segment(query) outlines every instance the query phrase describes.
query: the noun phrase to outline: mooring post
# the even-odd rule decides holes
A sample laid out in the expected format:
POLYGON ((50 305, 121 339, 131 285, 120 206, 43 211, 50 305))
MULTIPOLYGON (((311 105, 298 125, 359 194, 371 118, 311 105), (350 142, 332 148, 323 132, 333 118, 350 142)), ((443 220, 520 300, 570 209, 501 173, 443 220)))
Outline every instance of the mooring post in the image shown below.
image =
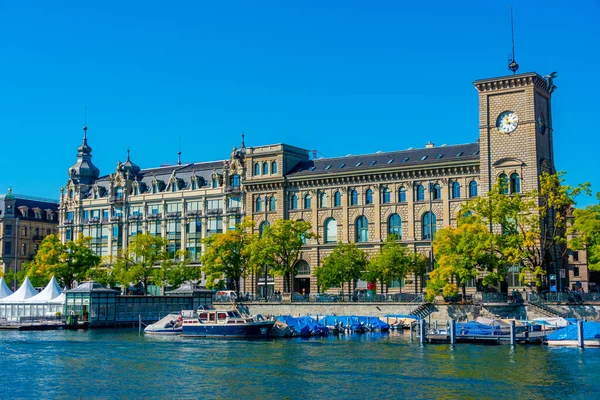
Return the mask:
POLYGON ((452 345, 456 344, 456 321, 457 320, 453 319, 450 322, 450 342, 452 345))
POLYGON ((426 320, 422 319, 420 321, 420 342, 423 346, 425 344, 426 338, 426 328, 425 321, 426 320))
POLYGON ((411 322, 410 325, 410 343, 414 342, 413 341, 413 330, 415 326, 415 322, 411 322))
POLYGON ((141 314, 139 314, 138 318, 138 322, 139 330, 138 334, 141 335, 142 325, 141 314))
POLYGON ((516 344, 516 324, 515 320, 511 320, 510 323, 510 342, 511 346, 515 346, 516 344))
POLYGON ((434 329, 437 333, 438 323, 437 325, 437 321, 438 320, 434 321, 434 329))
POLYGON ((582 320, 578 320, 577 323, 578 343, 578 347, 583 348, 584 348, 584 331, 583 322, 582 320))

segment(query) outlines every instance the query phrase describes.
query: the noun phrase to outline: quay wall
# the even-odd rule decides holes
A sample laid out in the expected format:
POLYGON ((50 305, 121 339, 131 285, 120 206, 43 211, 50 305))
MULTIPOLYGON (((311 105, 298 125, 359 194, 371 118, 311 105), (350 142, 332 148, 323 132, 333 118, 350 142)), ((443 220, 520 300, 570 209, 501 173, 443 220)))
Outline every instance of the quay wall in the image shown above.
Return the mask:
MULTIPOLYGON (((363 303, 292 303, 288 304, 270 303, 246 303, 239 306, 242 311, 246 311, 251 314, 274 315, 288 315, 297 316, 322 314, 385 316, 387 314, 411 314, 416 308, 415 304, 363 303)), ((543 318, 548 316, 534 307, 526 305, 465 305, 431 304, 430 309, 431 313, 429 317, 432 321, 446 321, 454 319, 458 321, 472 320, 480 316, 485 317, 527 319, 543 318)), ((600 320, 600 305, 554 305, 553 308, 566 314, 566 317, 591 320, 600 320)), ((215 304, 217 308, 223 307, 228 308, 232 306, 215 304)))

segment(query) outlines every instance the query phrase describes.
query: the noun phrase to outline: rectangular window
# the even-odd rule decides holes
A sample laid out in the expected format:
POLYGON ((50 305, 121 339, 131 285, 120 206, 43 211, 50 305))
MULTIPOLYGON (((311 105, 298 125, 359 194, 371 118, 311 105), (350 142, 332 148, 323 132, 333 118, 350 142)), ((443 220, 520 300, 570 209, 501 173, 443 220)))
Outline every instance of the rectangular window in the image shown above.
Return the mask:
POLYGON ((579 277, 580 275, 580 268, 578 267, 573 267, 573 276, 575 277, 579 277))
POLYGON ((12 235, 12 229, 13 231, 12 225, 8 224, 5 227, 5 235, 12 235))
POLYGON ((123 211, 122 207, 114 207, 113 210, 113 216, 117 217, 121 217, 123 215, 123 211))
POLYGON ((11 256, 12 254, 12 241, 4 241, 4 245, 3 254, 7 256, 11 256))
POLYGON ((109 216, 109 212, 108 209, 102 209, 102 216, 103 220, 108 220, 109 216))
POLYGON ((240 207, 240 202, 241 204, 240 197, 230 197, 228 200, 228 208, 233 208, 240 207))
POLYGON ((572 258, 574 262, 580 261, 579 260, 579 251, 573 251, 572 254, 572 258))
POLYGON ((100 210, 96 209, 97 210, 91 210, 91 217, 94 218, 100 218, 100 210))
POLYGON ((70 240, 69 241, 73 239, 73 232, 71 228, 67 228, 65 234, 66 240, 70 240))
POLYGON ((133 206, 129 207, 129 215, 132 216, 143 216, 143 206, 133 206))
POLYGON ((88 210, 84 210, 83 214, 83 218, 84 220, 88 220, 89 218, 89 212, 88 210))
POLYGON ((201 211, 202 209, 202 205, 201 207, 202 202, 200 201, 190 201, 186 203, 186 212, 195 211, 201 211))
POLYGON ((67 211, 67 215, 66 217, 67 221, 73 221, 74 219, 74 213, 73 211, 69 211, 68 213, 67 211))
POLYGON ((221 199, 217 200, 208 200, 207 203, 207 209, 209 210, 222 209, 223 207, 223 200, 221 199))
POLYGON ((162 204, 157 203, 155 204, 148 204, 148 213, 151 215, 157 215, 162 214, 162 204))
POLYGON ((27 245, 26 243, 22 243, 21 246, 21 255, 26 256, 27 254, 27 245))
POLYGON ((169 202, 171 203, 167 203, 166 208, 167 206, 167 213, 177 212, 181 212, 182 208, 182 203, 180 202, 169 202))
POLYGON ((221 217, 218 217, 214 218, 209 218, 207 222, 207 231, 208 235, 211 235, 217 233, 222 233, 222 219, 221 217))

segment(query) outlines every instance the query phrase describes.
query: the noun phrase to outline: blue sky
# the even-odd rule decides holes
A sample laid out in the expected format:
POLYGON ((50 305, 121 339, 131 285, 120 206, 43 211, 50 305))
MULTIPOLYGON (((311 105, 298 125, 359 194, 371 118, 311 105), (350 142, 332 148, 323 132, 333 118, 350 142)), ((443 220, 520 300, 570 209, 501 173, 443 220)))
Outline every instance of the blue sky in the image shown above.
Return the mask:
POLYGON ((521 72, 558 73, 553 101, 556 168, 567 172, 568 183, 591 181, 594 191, 600 191, 596 163, 600 141, 598 124, 597 75, 600 70, 600 7, 595 0, 565 1, 422 1, 418 2, 310 1, 296 2, 204 1, 40 1, 0 0, 0 134, 3 142, 0 163, 0 193, 5 193, 11 184, 15 193, 57 198, 81 142, 84 110, 88 106, 88 140, 93 149, 93 160, 103 175, 113 172, 118 160, 124 161, 129 146, 133 161, 145 168, 176 161, 180 136, 184 162, 224 159, 240 141, 240 132, 245 131, 247 146, 283 142, 309 149, 328 157, 421 147, 428 141, 451 144, 474 142, 478 136, 477 95, 473 80, 509 74, 506 61, 510 48, 510 3, 514 6, 517 61, 521 72))

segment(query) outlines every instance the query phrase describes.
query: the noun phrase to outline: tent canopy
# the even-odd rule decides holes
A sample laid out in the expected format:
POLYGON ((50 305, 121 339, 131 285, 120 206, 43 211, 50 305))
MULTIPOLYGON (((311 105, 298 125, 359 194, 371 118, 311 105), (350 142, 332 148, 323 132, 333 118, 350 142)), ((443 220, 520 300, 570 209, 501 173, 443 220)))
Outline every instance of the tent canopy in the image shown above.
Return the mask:
POLYGON ((4 280, 4 277, 1 277, 0 280, 0 299, 2 299, 11 295, 13 292, 9 289, 4 280))
POLYGON ((52 276, 51 280, 45 288, 39 293, 31 298, 27 299, 27 303, 45 303, 58 297, 62 292, 62 291, 56 280, 54 276, 52 276))
POLYGON ((25 300, 30 298, 34 296, 38 293, 32 285, 27 276, 25 280, 19 289, 12 294, 0 300, 0 303, 21 303, 25 300))

